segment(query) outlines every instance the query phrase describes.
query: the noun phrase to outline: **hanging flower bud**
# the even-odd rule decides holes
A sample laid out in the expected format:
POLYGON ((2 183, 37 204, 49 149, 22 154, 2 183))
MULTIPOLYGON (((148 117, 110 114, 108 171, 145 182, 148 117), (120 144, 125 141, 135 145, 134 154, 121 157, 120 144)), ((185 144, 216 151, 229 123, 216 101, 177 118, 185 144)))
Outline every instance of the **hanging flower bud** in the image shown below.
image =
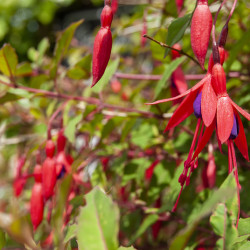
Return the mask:
POLYGON ((118 5, 118 0, 112 0, 111 8, 112 8, 113 15, 115 15, 116 11, 117 13, 118 5))
POLYGON ((56 182, 56 167, 55 160, 52 158, 46 158, 43 164, 42 169, 42 178, 43 194, 45 199, 49 199, 54 193, 54 189, 56 182))
POLYGON ((212 71, 212 84, 215 92, 218 97, 225 95, 227 95, 226 84, 226 78, 224 70, 221 64, 217 63, 213 66, 212 71))
POLYGON ((48 157, 52 158, 54 154, 55 150, 55 145, 53 141, 52 140, 48 140, 46 143, 45 150, 47 157, 48 157))
POLYGON ((44 204, 43 196, 42 192, 43 188, 41 183, 37 182, 33 185, 32 192, 30 203, 30 209, 31 219, 33 226, 33 227, 35 231, 40 224, 43 218, 44 204))
POLYGON ((58 134, 57 143, 57 151, 60 152, 64 150, 65 149, 66 141, 66 137, 64 135, 64 129, 61 129, 58 134))
POLYGON ((112 46, 112 35, 110 29, 111 24, 113 17, 112 8, 107 4, 111 1, 105 1, 105 6, 101 14, 101 23, 102 27, 97 34, 94 43, 93 55, 92 68, 93 81, 91 87, 92 87, 100 80, 104 73, 106 69, 110 57, 112 46))
POLYGON ((207 51, 212 27, 212 16, 210 11, 208 7, 208 1, 206 0, 198 0, 197 6, 195 10, 192 18, 191 27, 191 44, 193 51, 199 62, 202 68, 204 69, 204 64, 207 51))
POLYGON ((34 176, 35 182, 40 182, 41 184, 42 180, 42 166, 39 164, 37 164, 34 169, 34 176))

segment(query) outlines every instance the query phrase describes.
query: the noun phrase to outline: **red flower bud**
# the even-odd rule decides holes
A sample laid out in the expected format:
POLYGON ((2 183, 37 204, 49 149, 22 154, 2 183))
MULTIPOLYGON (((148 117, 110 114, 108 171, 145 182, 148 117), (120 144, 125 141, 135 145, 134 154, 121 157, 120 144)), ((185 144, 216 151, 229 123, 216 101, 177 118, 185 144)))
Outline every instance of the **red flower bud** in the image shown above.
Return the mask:
POLYGON ((101 26, 105 28, 106 27, 110 28, 113 18, 113 13, 111 7, 109 5, 105 5, 105 6, 102 11, 101 16, 101 26))
POLYGON ((56 183, 56 167, 55 160, 52 158, 46 158, 43 164, 42 169, 42 178, 43 194, 45 199, 46 199, 50 198, 53 194, 54 190, 54 187, 56 183))
POLYGON ((208 1, 206 0, 198 0, 198 3, 193 15, 191 25, 191 43, 193 51, 199 62, 202 68, 204 69, 204 64, 207 51, 209 42, 212 25, 212 16, 210 11, 208 7, 208 1))
MULTIPOLYGON (((220 64, 223 65, 225 60, 226 60, 226 53, 227 53, 223 47, 218 47, 219 51, 220 59, 220 64)), ((209 59, 208 68, 208 73, 212 74, 210 73, 212 73, 212 69, 214 65, 213 54, 211 54, 209 59)))
POLYGON ((212 69, 212 85, 217 96, 219 97, 225 95, 227 95, 226 84, 226 78, 224 70, 221 64, 218 63, 214 65, 212 69))
POLYGON ((46 143, 45 149, 47 157, 48 157, 52 158, 54 154, 55 150, 55 145, 53 141, 52 140, 48 140, 46 143))
POLYGON ((91 87, 92 87, 100 80, 104 73, 106 69, 108 62, 109 61, 112 47, 112 36, 111 32, 109 28, 104 28, 102 27, 97 34, 94 43, 93 57, 92 68, 93 81, 91 87))
POLYGON ((41 183, 37 182, 38 183, 35 183, 32 189, 32 193, 30 203, 30 209, 31 219, 33 226, 34 230, 38 229, 37 228, 40 224, 43 218, 44 204, 44 202, 42 192, 43 188, 41 183))
POLYGON ((112 0, 112 2, 111 6, 113 14, 115 14, 118 8, 118 0, 112 0))
POLYGON ((37 164, 34 169, 34 174, 35 182, 42 182, 42 166, 39 164, 37 164))
POLYGON ((57 143, 57 151, 60 152, 64 150, 66 143, 66 137, 64 135, 64 131, 65 130, 61 129, 58 134, 57 143))

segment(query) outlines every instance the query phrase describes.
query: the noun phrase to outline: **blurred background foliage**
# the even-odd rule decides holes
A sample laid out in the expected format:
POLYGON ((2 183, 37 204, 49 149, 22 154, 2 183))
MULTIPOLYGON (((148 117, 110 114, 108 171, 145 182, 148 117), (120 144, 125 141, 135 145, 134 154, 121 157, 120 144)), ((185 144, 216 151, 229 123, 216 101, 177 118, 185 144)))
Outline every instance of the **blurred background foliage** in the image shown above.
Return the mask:
MULTIPOLYGON (((162 75, 174 70, 170 55, 164 57, 164 49, 148 40, 145 47, 141 47, 141 31, 146 10, 147 34, 162 42, 166 42, 171 22, 178 17, 175 1, 171 0, 140 1, 130 0, 121 0, 112 25, 113 43, 111 59, 106 73, 96 87, 90 90, 92 50, 94 38, 100 26, 99 18, 103 5, 103 1, 43 0, 10 0, 0 2, 0 35, 1 45, 8 43, 15 49, 9 55, 11 59, 18 55, 18 62, 15 77, 19 86, 49 91, 86 98, 91 97, 101 101, 98 105, 74 100, 69 100, 59 118, 53 122, 53 139, 56 140, 62 117, 67 139, 67 151, 75 160, 73 166, 74 172, 84 161, 89 161, 80 175, 81 179, 93 187, 98 186, 104 189, 109 196, 105 195, 98 189, 93 189, 83 200, 83 194, 87 193, 85 186, 77 187, 76 196, 70 202, 73 208, 69 222, 62 232, 63 214, 72 179, 70 175, 57 183, 56 203, 51 224, 46 219, 50 209, 46 208, 43 222, 33 237, 28 209, 33 179, 29 180, 21 197, 14 199, 12 187, 17 159, 22 155, 28 156, 23 170, 31 174, 34 168, 36 151, 40 148, 44 159, 44 142, 46 138, 49 119, 65 100, 32 93, 20 88, 11 88, 2 84, 0 86, 1 95, 0 104, 1 133, 0 177, 0 226, 5 230, 0 232, 0 243, 8 247, 19 247, 24 244, 34 248, 34 241, 40 244, 54 231, 54 246, 63 246, 68 249, 75 249, 79 238, 80 250, 91 243, 91 233, 85 223, 96 226, 96 222, 90 215, 93 210, 93 204, 103 205, 103 217, 109 218, 110 227, 101 228, 111 234, 106 237, 112 240, 111 249, 117 249, 119 245, 129 246, 133 244, 137 249, 224 249, 249 249, 249 227, 250 205, 249 201, 250 179, 249 165, 237 151, 239 178, 242 187, 241 194, 241 219, 238 232, 235 227, 235 185, 228 173, 227 147, 223 145, 223 155, 219 152, 215 135, 212 139, 216 167, 216 184, 214 188, 199 189, 202 184, 202 171, 207 164, 208 156, 206 147, 202 152, 197 170, 192 174, 190 185, 184 189, 176 214, 171 212, 180 188, 178 180, 191 145, 196 119, 193 114, 170 134, 163 133, 170 115, 177 107, 169 103, 149 107, 144 103, 164 98, 170 97, 170 75, 166 81, 136 80, 118 77, 117 73, 123 73, 149 75, 162 75), (151 181, 145 181, 145 171, 157 158, 159 162, 154 169, 151 181), (116 94, 112 89, 111 82, 117 78, 121 84, 121 90, 116 94), (135 110, 154 113, 155 117, 149 117, 135 110), (71 23, 84 19, 83 23, 71 23), (152 232, 159 228, 157 236, 152 232), (104 158, 108 159, 108 164, 104 164, 104 158), (221 239, 227 234, 226 242, 221 239), (67 40, 72 41, 67 47, 67 40), (7 217, 9 224, 4 224, 7 217)), ((226 48, 230 54, 224 68, 229 72, 239 72, 240 77, 228 78, 227 86, 230 97, 244 109, 250 111, 250 45, 250 8, 248 0, 240 0, 229 25, 229 33, 226 48)), ((203 73, 200 68, 185 57, 181 66, 186 75, 194 75, 203 73)), ((193 55, 190 43, 190 29, 188 26, 180 42, 184 51, 193 55)), ((231 4, 222 9, 216 30, 218 35, 227 18, 231 4)), ((183 14, 192 13, 195 4, 193 0, 185 0, 183 14)), ((244 117, 242 121, 246 130, 247 141, 250 142, 249 123, 244 117)), ((219 5, 219 1, 209 0, 213 16, 219 5)), ((100 228, 92 227, 97 240, 100 228)), ((0 80, 7 81, 9 76, 2 74, 0 80)), ((197 81, 189 80, 189 87, 194 85, 197 81)), ((208 55, 212 52, 210 43, 208 55)))

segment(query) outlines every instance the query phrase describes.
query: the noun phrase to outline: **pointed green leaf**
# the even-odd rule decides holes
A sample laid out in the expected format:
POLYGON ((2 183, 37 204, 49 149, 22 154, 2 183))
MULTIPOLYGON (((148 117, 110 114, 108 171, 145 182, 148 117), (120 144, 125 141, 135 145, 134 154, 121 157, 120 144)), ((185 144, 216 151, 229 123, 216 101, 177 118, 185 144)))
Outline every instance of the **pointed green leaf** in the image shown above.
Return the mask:
POLYGON ((65 129, 64 135, 65 133, 65 135, 72 144, 75 140, 75 137, 76 125, 80 122, 82 118, 82 114, 81 114, 75 117, 71 120, 69 122, 65 129))
POLYGON ((5 76, 11 77, 15 76, 17 64, 18 64, 18 60, 17 55, 14 48, 10 47, 12 46, 8 44, 5 44, 0 51, 0 69, 5 76))
POLYGON ((30 75, 32 72, 32 68, 30 64, 31 63, 26 62, 25 63, 19 64, 16 70, 16 76, 23 76, 30 75))
POLYGON ((84 21, 82 20, 79 21, 74 23, 64 30, 57 41, 54 54, 54 59, 53 66, 51 72, 51 77, 54 78, 56 77, 58 65, 59 65, 61 61, 68 51, 68 49, 72 40, 74 34, 77 27, 84 21))
MULTIPOLYGON (((191 20, 192 14, 188 14, 184 16, 173 20, 168 29, 167 39, 166 40, 166 44, 172 47, 173 45, 181 40, 185 32, 185 31, 189 25, 191 20)), ((165 57, 169 53, 169 49, 167 48, 165 52, 165 57)))
POLYGON ((115 58, 117 59, 113 61, 110 61, 106 69, 104 74, 97 84, 92 88, 93 91, 97 93, 101 92, 104 87, 105 87, 112 77, 117 70, 117 67, 118 69, 120 59, 119 58, 115 58))
POLYGON ((153 224, 158 220, 159 216, 156 214, 151 214, 147 216, 143 221, 141 225, 132 238, 130 242, 131 245, 138 237, 139 237, 153 224))
POLYGON ((102 191, 97 187, 92 190, 91 192, 86 195, 86 201, 87 205, 81 209, 78 222, 77 235, 77 240, 79 245, 79 249, 82 250, 86 249, 89 250, 118 250, 118 241, 119 219, 119 211, 117 205, 113 203, 111 199, 102 191))

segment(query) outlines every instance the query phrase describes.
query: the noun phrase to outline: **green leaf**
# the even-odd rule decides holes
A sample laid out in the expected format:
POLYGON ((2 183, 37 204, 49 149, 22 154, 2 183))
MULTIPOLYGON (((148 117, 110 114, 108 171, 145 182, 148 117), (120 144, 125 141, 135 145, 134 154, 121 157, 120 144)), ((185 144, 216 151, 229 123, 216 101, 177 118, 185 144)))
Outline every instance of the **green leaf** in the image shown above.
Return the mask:
POLYGON ((238 232, 239 236, 242 236, 248 234, 250 237, 250 218, 247 218, 243 219, 239 219, 238 232))
MULTIPOLYGON (((184 16, 173 20, 168 29, 167 39, 166 40, 166 44, 172 47, 173 45, 181 40, 185 32, 185 31, 189 25, 191 20, 192 14, 188 14, 184 16)), ((166 57, 169 51, 169 50, 168 47, 165 51, 165 55, 166 57)))
POLYGON ((206 201, 201 207, 198 212, 191 214, 190 218, 188 220, 188 226, 187 226, 175 236, 170 246, 170 249, 184 249, 184 248, 199 222, 205 217, 210 214, 219 202, 224 202, 234 196, 236 192, 236 190, 231 188, 229 185, 229 187, 224 184, 225 183, 231 183, 231 179, 235 178, 234 177, 232 172, 227 178, 223 184, 221 185, 220 189, 214 192, 209 199, 206 200, 206 201))
POLYGON ((72 239, 76 236, 77 225, 75 224, 69 226, 66 234, 64 239, 64 243, 66 243, 72 239))
POLYGON ((78 222, 77 235, 77 240, 79 245, 79 249, 84 250, 84 249, 91 250, 118 250, 118 241, 119 219, 119 213, 118 206, 112 202, 111 198, 110 198, 102 191, 97 187, 92 190, 91 192, 86 195, 86 201, 87 205, 81 209, 78 222))
POLYGON ((169 250, 184 249, 184 248, 188 242, 189 239, 193 233, 197 225, 197 223, 195 223, 190 225, 189 225, 180 231, 174 239, 171 244, 169 250))
POLYGON ((67 28, 64 30, 57 41, 54 54, 54 59, 53 66, 51 72, 51 77, 54 78, 55 78, 57 74, 57 70, 58 66, 63 58, 66 54, 67 52, 76 29, 83 21, 84 20, 80 20, 80 21, 73 23, 67 28))
POLYGON ((72 79, 77 80, 78 80, 88 77, 88 73, 82 69, 78 67, 74 67, 74 68, 69 69, 67 73, 67 76, 72 79))
POLYGON ((63 216, 65 209, 68 197, 69 192, 72 185, 72 175, 68 175, 60 181, 58 187, 57 193, 55 198, 56 206, 53 210, 51 224, 53 228, 54 236, 54 240, 56 241, 56 245, 59 246, 59 249, 64 249, 63 243, 61 240, 63 237, 62 229, 64 221, 64 216, 63 216))
POLYGON ((37 62, 38 60, 38 64, 41 64, 44 56, 46 52, 49 48, 50 44, 49 43, 49 39, 47 38, 43 38, 39 44, 38 45, 38 50, 39 54, 38 58, 37 62))
POLYGON ((80 122, 82 118, 82 114, 79 115, 75 117, 71 120, 69 121, 67 126, 66 126, 64 134, 65 134, 65 135, 71 143, 74 143, 75 139, 75 137, 76 125, 80 122))
POLYGON ((114 74, 116 72, 119 65, 120 58, 116 58, 116 60, 112 61, 110 61, 106 69, 104 74, 97 84, 92 88, 93 91, 97 93, 101 92, 103 89, 107 84, 110 80, 114 74))
POLYGON ((237 249, 240 250, 249 250, 250 248, 250 241, 247 242, 239 248, 237 249))
POLYGON ((23 76, 30 75, 32 72, 32 68, 30 64, 31 63, 25 62, 23 63, 18 65, 17 69, 16 70, 16 76, 20 76, 18 77, 23 76))
POLYGON ((233 220, 231 215, 231 218, 227 212, 227 209, 225 205, 225 204, 219 204, 216 209, 215 211, 210 218, 210 222, 212 226, 215 233, 223 238, 222 245, 223 245, 223 249, 232 249, 232 246, 235 241, 237 237, 237 232, 236 228, 233 224, 233 220))
POLYGON ((0 51, 0 69, 5 76, 11 77, 15 76, 17 64, 18 64, 18 60, 17 55, 14 48, 10 47, 12 46, 8 44, 5 44, 0 51))
POLYGON ((153 224, 158 220, 158 215, 156 214, 151 214, 147 216, 143 221, 141 225, 132 238, 130 242, 130 244, 131 244, 139 237, 153 224))
POLYGON ((10 93, 6 93, 5 95, 0 97, 0 104, 4 104, 4 103, 17 101, 18 100, 23 98, 21 96, 10 93))
POLYGON ((182 57, 178 58, 170 63, 170 64, 165 67, 165 70, 162 77, 158 82, 155 89, 155 94, 154 98, 156 99, 157 97, 161 92, 164 87, 166 87, 166 83, 168 79, 169 79, 172 74, 176 69, 185 59, 185 58, 183 55, 182 57))

